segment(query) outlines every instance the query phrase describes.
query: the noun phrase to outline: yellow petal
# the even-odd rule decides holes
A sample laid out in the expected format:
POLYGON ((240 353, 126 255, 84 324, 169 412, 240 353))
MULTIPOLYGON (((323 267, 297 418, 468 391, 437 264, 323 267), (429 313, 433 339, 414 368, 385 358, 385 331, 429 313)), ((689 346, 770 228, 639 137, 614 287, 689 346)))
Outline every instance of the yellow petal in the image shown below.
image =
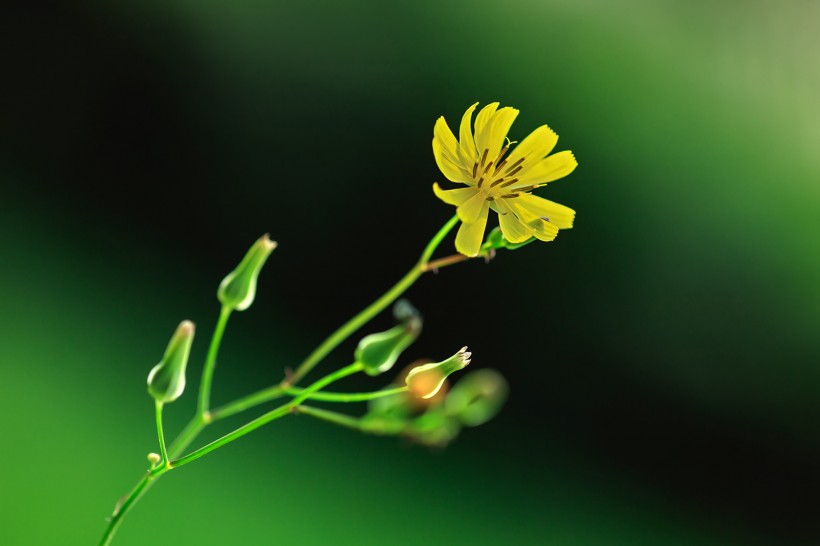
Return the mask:
POLYGON ((533 235, 541 241, 549 242, 555 239, 559 231, 558 227, 551 223, 537 218, 535 221, 528 223, 528 227, 533 230, 533 235))
POLYGON ((562 229, 568 229, 572 227, 575 215, 575 211, 568 207, 528 193, 523 193, 517 198, 513 199, 510 204, 518 215, 524 221, 528 223, 535 218, 547 218, 549 222, 562 229))
POLYGON ((465 170, 461 167, 460 163, 447 153, 442 144, 440 139, 434 138, 432 142, 434 156, 437 164, 442 173, 451 181, 472 184, 472 179, 465 170))
POLYGON ((443 147, 449 154, 454 155, 456 151, 457 143, 456 139, 446 122, 445 118, 442 116, 436 120, 434 127, 434 139, 439 140, 443 147))
POLYGON ((478 103, 475 103, 466 110, 461 120, 458 153, 466 168, 474 165, 477 160, 477 154, 471 125, 472 115, 478 103))
POLYGON ((477 255, 483 242, 489 208, 489 203, 485 200, 482 208, 482 212, 475 222, 467 223, 462 223, 455 239, 455 245, 458 252, 467 256, 473 257, 477 255))
POLYGON ((437 183, 433 183, 433 190, 436 196, 443 201, 448 204, 456 206, 460 206, 478 192, 473 188, 461 188, 450 190, 443 190, 437 183))
POLYGON ((491 121, 486 130, 486 139, 484 145, 488 151, 487 159, 485 165, 496 160, 501 150, 505 143, 506 138, 512 124, 520 111, 510 107, 505 107, 498 110, 491 121))
POLYGON ((489 104, 480 110, 476 117, 475 124, 475 130, 477 149, 479 156, 484 151, 478 145, 478 136, 485 132, 486 128, 494 115, 499 105, 498 101, 489 104))
POLYGON ((558 140, 558 135, 546 125, 537 128, 512 150, 507 158, 507 165, 511 166, 516 164, 520 159, 524 159, 524 163, 519 163, 526 168, 547 156, 554 148, 558 140))
POLYGON ((505 203, 506 200, 499 200, 498 207, 503 211, 499 215, 499 223, 502 233, 507 241, 511 243, 520 243, 530 239, 533 235, 532 230, 526 225, 521 222, 505 203))
POLYGON ((482 213, 486 216, 487 215, 488 203, 486 199, 486 195, 478 191, 475 191, 473 196, 460 205, 456 210, 460 220, 465 223, 471 223, 476 221, 482 213))
POLYGON ((545 158, 519 173, 519 180, 509 188, 512 190, 533 185, 541 185, 564 177, 570 174, 577 166, 577 162, 571 151, 562 151, 545 158))

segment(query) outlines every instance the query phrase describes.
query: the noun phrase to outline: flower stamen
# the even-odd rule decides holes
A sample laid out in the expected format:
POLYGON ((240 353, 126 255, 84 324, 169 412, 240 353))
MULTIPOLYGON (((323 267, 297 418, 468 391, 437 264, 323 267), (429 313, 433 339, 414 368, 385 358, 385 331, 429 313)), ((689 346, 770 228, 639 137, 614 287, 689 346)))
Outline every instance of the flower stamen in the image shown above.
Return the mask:
MULTIPOLYGON (((506 173, 512 175, 510 174, 514 174, 515 173, 510 173, 511 170, 519 166, 524 160, 524 158, 521 158, 514 163, 514 164, 507 168, 507 169, 506 173)), ((518 171, 513 171, 516 172, 518 171)))
POLYGON ((511 194, 506 194, 501 196, 501 198, 507 199, 511 198, 515 198, 519 196, 521 194, 515 193, 509 193, 511 194))
POLYGON ((482 184, 484 180, 483 176, 482 178, 480 178, 477 184, 477 187, 480 188, 481 188, 482 184))
POLYGON ((477 174, 478 164, 478 162, 477 161, 474 165, 472 173, 472 177, 474 180, 477 174))
POLYGON ((501 186, 503 188, 511 185, 519 180, 518 178, 513 178, 503 183, 501 186))
POLYGON ((486 160, 488 153, 489 150, 486 147, 485 149, 482 156, 480 164, 483 166, 486 160))

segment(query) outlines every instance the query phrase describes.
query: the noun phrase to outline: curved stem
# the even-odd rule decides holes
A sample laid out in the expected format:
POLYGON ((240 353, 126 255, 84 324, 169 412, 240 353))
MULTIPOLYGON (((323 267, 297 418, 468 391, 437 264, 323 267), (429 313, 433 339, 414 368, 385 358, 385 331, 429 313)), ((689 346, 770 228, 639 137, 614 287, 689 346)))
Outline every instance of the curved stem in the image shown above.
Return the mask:
MULTIPOLYGON (((396 395, 408 391, 408 386, 393 388, 372 392, 350 393, 341 393, 321 391, 312 393, 307 399, 328 402, 338 402, 342 403, 367 401, 380 398, 396 395)), ((283 391, 286 395, 297 396, 303 393, 305 389, 292 387, 283 391)))
POLYGON ((307 357, 299 366, 290 378, 286 379, 280 386, 286 388, 295 384, 315 367, 323 358, 362 326, 383 310, 407 290, 425 271, 425 267, 438 246, 459 220, 457 216, 453 216, 434 236, 426 246, 419 261, 406 275, 384 294, 334 332, 307 357))
POLYGON ((363 367, 362 363, 356 362, 324 377, 315 382, 308 387, 298 396, 291 401, 251 421, 235 430, 191 453, 169 463, 169 468, 177 468, 189 463, 251 432, 272 421, 291 413, 294 407, 307 398, 313 393, 338 380, 361 371, 363 367))
POLYGON ((223 335, 229 318, 232 311, 230 307, 222 306, 215 330, 207 354, 200 386, 198 404, 198 415, 206 422, 209 420, 210 398, 213 377, 217 356, 223 335))
POLYGON ((156 425, 161 457, 161 464, 164 464, 168 459, 168 455, 164 435, 163 428, 162 415, 163 403, 159 401, 155 401, 155 405, 156 425))

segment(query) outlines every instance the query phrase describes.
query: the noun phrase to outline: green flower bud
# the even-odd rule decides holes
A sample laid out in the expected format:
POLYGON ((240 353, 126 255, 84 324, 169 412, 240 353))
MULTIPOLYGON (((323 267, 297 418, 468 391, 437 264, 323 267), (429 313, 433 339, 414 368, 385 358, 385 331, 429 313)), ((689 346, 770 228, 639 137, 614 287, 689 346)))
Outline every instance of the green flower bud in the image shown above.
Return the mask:
POLYGON ((220 282, 217 294, 219 300, 225 307, 240 311, 247 309, 253 303, 255 296, 258 276, 267 259, 278 244, 270 239, 266 233, 255 242, 237 267, 220 282))
POLYGON ((405 380, 410 392, 415 396, 422 398, 431 398, 440 390, 447 377, 451 374, 466 367, 470 362, 471 353, 467 351, 466 345, 457 353, 445 361, 423 365, 412 369, 408 374, 405 380))
POLYGON ((187 320, 180 323, 169 343, 162 360, 150 371, 147 382, 149 394, 157 401, 163 403, 173 402, 183 393, 185 386, 185 371, 194 335, 195 327, 193 323, 187 320))
POLYGON ((391 369, 400 355, 420 334, 422 326, 422 319, 417 310, 405 300, 401 300, 394 307, 394 314, 401 323, 388 331, 368 335, 361 340, 355 352, 355 359, 364 365, 364 371, 371 376, 379 375, 391 369))
POLYGON ((445 407, 448 415, 456 418, 464 425, 474 427, 485 423, 497 415, 506 400, 508 392, 508 385, 503 376, 495 370, 483 369, 466 374, 453 388, 446 398, 445 407))

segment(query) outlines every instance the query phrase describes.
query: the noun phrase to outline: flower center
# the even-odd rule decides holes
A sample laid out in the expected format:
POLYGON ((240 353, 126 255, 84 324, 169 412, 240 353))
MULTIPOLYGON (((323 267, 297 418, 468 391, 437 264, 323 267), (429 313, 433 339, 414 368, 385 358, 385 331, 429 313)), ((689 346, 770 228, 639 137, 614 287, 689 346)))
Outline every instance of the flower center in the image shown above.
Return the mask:
POLYGON ((504 199, 518 197, 519 193, 505 189, 520 180, 514 176, 523 169, 524 158, 520 158, 511 165, 507 166, 508 160, 503 158, 509 148, 509 142, 494 160, 487 161, 489 149, 485 148, 479 161, 475 162, 472 174, 478 190, 485 194, 488 201, 492 201, 497 198, 504 199))

